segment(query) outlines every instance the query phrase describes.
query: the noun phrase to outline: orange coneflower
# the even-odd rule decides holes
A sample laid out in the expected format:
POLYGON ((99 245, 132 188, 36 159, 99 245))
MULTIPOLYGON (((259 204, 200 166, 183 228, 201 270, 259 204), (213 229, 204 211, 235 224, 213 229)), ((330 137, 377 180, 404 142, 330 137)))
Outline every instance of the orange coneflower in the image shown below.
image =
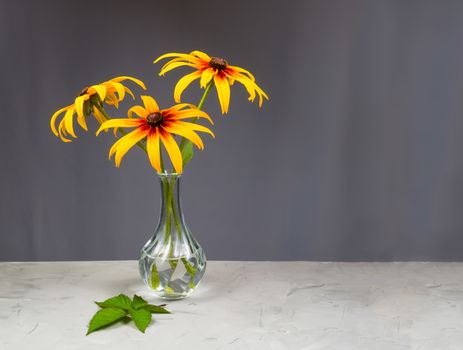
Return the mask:
POLYGON ((65 142, 72 142, 65 136, 69 135, 75 138, 77 137, 75 133, 73 124, 74 120, 74 115, 77 114, 77 122, 83 129, 87 131, 86 117, 92 113, 100 124, 107 120, 100 110, 102 102, 118 107, 118 103, 124 99, 126 91, 134 98, 132 91, 121 83, 123 80, 130 80, 137 84, 146 90, 144 83, 138 79, 127 76, 120 76, 99 84, 93 85, 83 89, 79 95, 75 98, 74 103, 55 112, 50 121, 50 126, 53 133, 65 142), (56 128, 56 121, 59 115, 65 114, 56 128))
POLYGON ((200 149, 204 148, 203 142, 196 131, 208 133, 214 137, 212 131, 205 127, 197 124, 181 121, 193 117, 204 118, 213 124, 211 118, 204 112, 196 108, 190 104, 178 104, 166 109, 160 110, 154 98, 147 96, 141 96, 144 106, 135 106, 129 109, 128 114, 128 118, 118 119, 112 119, 104 122, 97 131, 97 135, 102 131, 110 128, 129 127, 137 128, 124 136, 114 143, 109 152, 109 159, 115 153, 115 163, 118 168, 123 157, 128 151, 132 147, 140 141, 146 138, 147 153, 151 164, 158 172, 162 172, 160 149, 161 141, 165 148, 177 173, 182 173, 183 165, 182 154, 179 147, 172 134, 178 135, 188 139, 200 149), (140 118, 131 118, 134 112, 140 118))
POLYGON ((186 75, 179 80, 175 87, 174 94, 174 98, 177 103, 180 102, 181 95, 186 88, 196 79, 200 79, 200 86, 204 89, 213 79, 223 115, 228 112, 230 97, 230 87, 235 80, 243 84, 249 94, 249 100, 253 102, 257 94, 259 97, 259 107, 262 107, 263 98, 268 99, 266 93, 256 84, 254 76, 248 71, 239 67, 229 65, 225 59, 216 57, 212 57, 200 51, 194 51, 189 54, 175 53, 168 53, 161 56, 154 61, 154 64, 165 58, 174 57, 162 67, 159 75, 163 75, 167 72, 175 68, 182 66, 188 66, 197 69, 192 73, 186 75))

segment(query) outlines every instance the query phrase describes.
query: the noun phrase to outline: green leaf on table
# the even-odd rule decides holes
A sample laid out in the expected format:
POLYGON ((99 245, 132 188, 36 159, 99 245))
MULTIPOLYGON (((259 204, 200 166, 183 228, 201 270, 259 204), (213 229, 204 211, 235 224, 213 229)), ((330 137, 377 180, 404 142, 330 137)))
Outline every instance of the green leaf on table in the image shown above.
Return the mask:
POLYGON ((166 314, 171 312, 167 310, 164 307, 150 304, 146 304, 148 305, 144 305, 142 308, 152 313, 162 314, 166 314))
POLYGON ((127 315, 127 311, 117 308, 113 308, 107 307, 109 308, 104 308, 100 310, 94 315, 89 324, 88 329, 86 336, 97 330, 110 325, 122 319, 127 315))
POLYGON ((166 305, 154 305, 150 304, 144 299, 138 295, 134 295, 132 301, 127 295, 119 294, 119 295, 108 299, 102 302, 94 302, 102 308, 94 315, 89 324, 88 328, 87 335, 95 331, 110 325, 120 320, 128 321, 133 320, 137 328, 144 333, 151 321, 152 313, 162 314, 171 313, 163 307, 166 305))
POLYGON ((132 301, 128 296, 123 294, 119 294, 119 295, 108 299, 102 302, 95 302, 97 305, 103 308, 119 308, 127 311, 131 309, 132 305, 132 301))
POLYGON ((151 321, 151 312, 142 308, 140 309, 134 309, 130 310, 130 314, 135 323, 135 324, 140 331, 144 333, 147 327, 151 321))
POLYGON ((185 144, 184 148, 182 150, 182 154, 183 164, 184 166, 192 159, 194 155, 193 144, 191 141, 187 141, 185 144))
POLYGON ((137 295, 134 295, 132 303, 132 308, 134 309, 138 309, 142 307, 143 306, 148 304, 148 302, 141 297, 137 295))

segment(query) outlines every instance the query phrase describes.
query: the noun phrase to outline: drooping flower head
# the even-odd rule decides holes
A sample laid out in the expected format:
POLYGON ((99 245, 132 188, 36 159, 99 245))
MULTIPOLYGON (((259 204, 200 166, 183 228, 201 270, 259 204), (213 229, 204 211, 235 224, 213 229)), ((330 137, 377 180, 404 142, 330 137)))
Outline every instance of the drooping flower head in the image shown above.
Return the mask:
POLYGON ((101 124, 107 119, 99 109, 104 103, 118 107, 118 103, 124 99, 126 93, 128 93, 134 98, 132 91, 120 82, 129 80, 146 90, 145 84, 141 80, 127 76, 120 76, 96 85, 84 88, 75 99, 74 103, 55 112, 50 121, 50 125, 52 132, 64 142, 72 142, 67 136, 77 137, 74 130, 74 115, 77 115, 77 122, 84 130, 88 130, 86 121, 86 117, 93 114, 96 120, 101 124), (57 118, 64 113, 64 115, 57 128, 56 123, 57 118))
POLYGON ((267 94, 256 84, 255 77, 248 71, 239 67, 230 65, 225 59, 217 57, 212 57, 200 51, 194 51, 189 54, 175 53, 168 53, 161 56, 154 61, 154 63, 166 58, 174 57, 164 65, 158 75, 163 75, 167 72, 178 67, 185 66, 195 68, 194 72, 186 75, 179 80, 175 87, 174 94, 175 101, 179 104, 183 91, 195 80, 200 78, 200 86, 204 88, 213 80, 221 107, 222 115, 228 112, 230 97, 230 87, 235 80, 241 83, 246 89, 249 95, 249 100, 252 102, 258 94, 259 98, 259 107, 262 107, 263 98, 268 99, 267 94))
POLYGON ((177 173, 182 173, 183 169, 182 153, 173 135, 178 135, 189 140, 202 150, 204 145, 202 140, 196 131, 208 133, 214 137, 213 132, 204 126, 187 122, 181 120, 193 118, 203 118, 213 124, 211 118, 204 112, 198 109, 194 105, 184 103, 175 105, 167 109, 160 110, 157 103, 153 97, 149 96, 141 96, 144 106, 137 105, 129 109, 128 114, 128 118, 112 119, 104 122, 97 131, 97 135, 102 131, 111 128, 119 128, 134 127, 135 129, 114 143, 109 152, 109 159, 115 154, 115 163, 118 168, 122 159, 129 149, 142 140, 146 139, 146 147, 149 160, 153 168, 160 172, 162 171, 161 162, 161 144, 164 145, 166 151, 177 173), (139 118, 132 118, 132 114, 136 114, 139 118))

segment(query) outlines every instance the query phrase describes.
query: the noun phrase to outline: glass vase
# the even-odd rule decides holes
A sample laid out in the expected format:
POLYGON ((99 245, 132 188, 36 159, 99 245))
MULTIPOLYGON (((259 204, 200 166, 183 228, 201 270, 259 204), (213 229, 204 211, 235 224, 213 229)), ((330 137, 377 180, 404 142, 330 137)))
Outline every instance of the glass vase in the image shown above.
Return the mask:
POLYGON ((182 299, 191 294, 198 286, 205 272, 206 266, 206 258, 202 248, 196 240, 186 225, 182 211, 180 189, 180 175, 175 173, 163 173, 158 174, 161 187, 161 210, 159 222, 153 236, 142 248, 139 260, 139 270, 144 283, 160 297, 169 300, 182 299))

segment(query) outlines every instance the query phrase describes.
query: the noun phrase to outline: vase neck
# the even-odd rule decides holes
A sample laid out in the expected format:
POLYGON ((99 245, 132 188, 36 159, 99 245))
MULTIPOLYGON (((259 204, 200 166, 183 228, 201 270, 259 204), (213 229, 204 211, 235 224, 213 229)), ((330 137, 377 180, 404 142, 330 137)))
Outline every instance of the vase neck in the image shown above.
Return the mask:
POLYGON ((159 180, 161 188, 161 210, 158 231, 160 230, 171 237, 171 239, 175 239, 184 229, 184 221, 181 204, 180 181, 181 176, 178 174, 172 174, 164 173, 159 175, 159 180))
POLYGON ((167 175, 161 174, 163 175, 159 175, 159 179, 161 188, 161 219, 166 216, 170 214, 171 215, 182 214, 181 207, 180 184, 180 175, 175 174, 171 175, 172 174, 167 175))

